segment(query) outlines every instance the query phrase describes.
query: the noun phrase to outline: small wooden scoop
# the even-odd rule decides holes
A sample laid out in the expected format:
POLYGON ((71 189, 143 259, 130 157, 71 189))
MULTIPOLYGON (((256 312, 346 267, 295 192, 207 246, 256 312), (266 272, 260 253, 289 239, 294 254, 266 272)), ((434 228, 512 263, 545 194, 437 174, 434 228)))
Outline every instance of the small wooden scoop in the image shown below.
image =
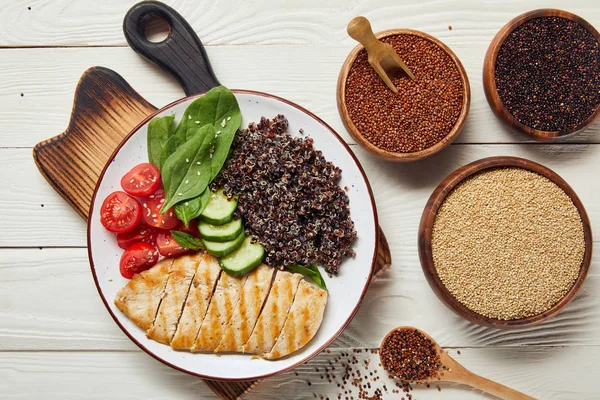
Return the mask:
POLYGON ((370 23, 367 18, 360 16, 355 18, 348 24, 347 29, 348 34, 364 46, 368 54, 368 61, 372 67, 386 84, 394 93, 399 92, 388 75, 401 68, 411 79, 414 79, 414 75, 408 67, 400 58, 392 46, 381 42, 377 39, 373 33, 370 23))
MULTIPOLYGON (((380 349, 380 355, 385 343, 393 332, 399 330, 410 330, 417 331, 433 343, 440 358, 441 364, 440 373, 426 380, 420 381, 417 383, 440 382, 438 381, 454 382, 464 384, 493 395, 501 399, 508 400, 536 400, 536 399, 508 387, 487 379, 475 374, 468 370, 444 352, 437 342, 426 333, 413 327, 403 326, 395 329, 388 333, 382 342, 380 349)), ((401 376, 396 376, 397 379, 408 381, 401 376)), ((386 364, 382 361, 383 368, 386 368, 386 364)))

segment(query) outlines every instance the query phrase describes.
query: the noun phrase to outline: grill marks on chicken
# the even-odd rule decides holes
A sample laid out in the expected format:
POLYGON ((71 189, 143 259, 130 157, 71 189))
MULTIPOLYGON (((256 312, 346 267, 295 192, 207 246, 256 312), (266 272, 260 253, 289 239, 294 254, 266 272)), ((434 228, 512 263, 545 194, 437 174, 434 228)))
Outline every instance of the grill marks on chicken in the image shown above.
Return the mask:
POLYGON ((222 272, 217 259, 205 252, 162 261, 154 267, 137 275, 119 291, 115 300, 117 307, 135 323, 147 332, 147 336, 178 350, 226 352, 242 352, 256 354, 268 359, 276 359, 292 353, 307 344, 316 333, 321 323, 327 300, 327 292, 303 280, 301 275, 274 269, 263 264, 244 277, 234 277, 222 272))
POLYGON ((217 347, 215 348, 215 352, 224 352, 228 351, 243 352, 243 346, 249 338, 256 323, 263 304, 270 288, 275 269, 262 264, 253 273, 249 275, 245 283, 240 297, 238 303, 217 347))
POLYGON ((210 256, 206 253, 199 253, 191 257, 197 257, 198 261, 198 266, 190 288, 176 332, 171 343, 173 349, 183 350, 192 348, 205 316, 216 284, 221 274, 221 269, 216 259, 210 256))

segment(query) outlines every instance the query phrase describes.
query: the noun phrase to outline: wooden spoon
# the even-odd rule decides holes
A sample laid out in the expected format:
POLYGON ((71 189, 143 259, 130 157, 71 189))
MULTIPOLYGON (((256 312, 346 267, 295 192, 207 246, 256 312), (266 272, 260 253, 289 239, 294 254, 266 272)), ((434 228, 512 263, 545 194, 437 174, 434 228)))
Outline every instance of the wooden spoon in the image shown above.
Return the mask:
MULTIPOLYGON (((418 332, 432 342, 440 359, 441 363, 440 372, 425 380, 419 381, 417 383, 425 383, 442 381, 459 383, 467 385, 493 395, 501 399, 508 400, 534 400, 536 399, 513 389, 477 375, 468 370, 444 352, 437 342, 426 333, 413 327, 405 326, 401 326, 389 332, 383 340, 380 347, 380 358, 383 351, 384 345, 393 332, 400 330, 412 330, 418 332)), ((398 379, 406 381, 410 381, 410 379, 406 379, 388 370, 384 360, 381 361, 384 368, 398 379)))
POLYGON ((392 46, 381 42, 376 38, 372 30, 370 23, 367 18, 360 16, 355 18, 348 24, 347 29, 348 34, 364 46, 368 54, 368 61, 372 67, 386 84, 394 93, 399 92, 388 75, 399 69, 403 70, 411 79, 414 79, 414 75, 406 64, 400 58, 392 46))

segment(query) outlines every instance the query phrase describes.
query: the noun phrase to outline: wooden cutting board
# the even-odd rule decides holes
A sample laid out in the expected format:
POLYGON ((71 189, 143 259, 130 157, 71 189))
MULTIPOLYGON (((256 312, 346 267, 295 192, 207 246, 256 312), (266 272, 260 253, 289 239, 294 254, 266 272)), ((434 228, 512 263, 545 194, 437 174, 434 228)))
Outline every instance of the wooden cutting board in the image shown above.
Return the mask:
MULTIPOLYGON (((84 72, 76 88, 70 122, 66 130, 59 135, 37 144, 33 151, 34 160, 41 173, 55 190, 87 221, 92 195, 102 169, 123 138, 141 122, 158 109, 136 92, 118 73, 103 67, 92 67, 84 72)), ((173 75, 178 79, 187 95, 203 92, 219 84, 213 72, 201 42, 184 19, 168 6, 157 2, 142 2, 134 6, 125 17, 124 26, 126 38, 135 50, 173 75), (143 38, 144 26, 150 14, 159 14, 171 24, 171 32, 168 39, 158 44, 151 43, 143 38)), ((222 399, 240 398, 259 382, 258 381, 224 382, 206 380, 207 385, 222 399)), ((391 256, 388 244, 383 232, 379 229, 378 255, 376 264, 375 277, 384 272, 391 264, 391 256)))
MULTIPOLYGON (((76 88, 70 123, 65 131, 59 135, 37 144, 33 151, 33 157, 41 173, 55 190, 87 221, 90 203, 99 175, 115 149, 124 137, 144 119, 158 109, 141 97, 118 73, 103 67, 93 67, 84 72, 76 88)), ((210 388, 220 397, 226 399, 239 398, 258 383, 258 381, 228 382, 206 381, 210 388)), ((375 276, 381 275, 391 264, 391 255, 387 241, 380 228, 377 262, 375 276)))

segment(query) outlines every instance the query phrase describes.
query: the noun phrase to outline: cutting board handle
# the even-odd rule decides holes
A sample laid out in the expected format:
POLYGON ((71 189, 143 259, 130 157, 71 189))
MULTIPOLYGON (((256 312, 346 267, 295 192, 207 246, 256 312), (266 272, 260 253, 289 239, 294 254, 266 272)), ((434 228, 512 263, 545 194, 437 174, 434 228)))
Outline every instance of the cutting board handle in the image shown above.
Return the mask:
POLYGON ((180 83, 187 95, 191 95, 205 92, 220 84, 213 71, 202 43, 191 27, 183 17, 173 9, 165 4, 155 1, 143 1, 133 6, 127 13, 123 22, 123 27, 125 38, 133 50, 174 76, 180 83), (159 17, 166 21, 169 27, 169 35, 165 40, 155 43, 148 40, 145 33, 146 26, 153 17, 159 17))

